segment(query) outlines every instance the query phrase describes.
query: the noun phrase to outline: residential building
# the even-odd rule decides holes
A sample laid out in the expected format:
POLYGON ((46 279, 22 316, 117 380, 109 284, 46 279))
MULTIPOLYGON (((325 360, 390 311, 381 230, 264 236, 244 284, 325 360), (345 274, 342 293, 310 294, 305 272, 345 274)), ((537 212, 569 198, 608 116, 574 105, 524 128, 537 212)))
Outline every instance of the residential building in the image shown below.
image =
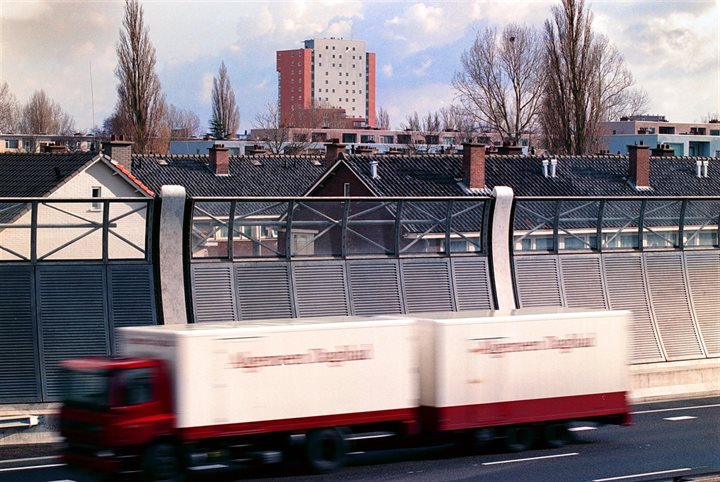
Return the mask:
POLYGON ((67 136, 63 135, 41 135, 0 133, 0 153, 38 153, 42 152, 51 146, 63 146, 66 152, 99 152, 101 142, 105 140, 91 135, 82 135, 80 134, 67 136))
POLYGON ((677 156, 693 156, 720 157, 720 122, 716 119, 706 123, 669 122, 662 116, 634 116, 623 118, 618 121, 605 122, 602 127, 605 134, 602 139, 601 150, 604 149, 611 153, 624 152, 627 145, 642 144, 655 148, 665 146, 677 156))
POLYGON ((278 75, 278 97, 280 117, 283 124, 288 125, 321 127, 338 120, 338 114, 343 114, 351 124, 375 126, 375 53, 367 51, 366 42, 359 40, 347 40, 339 38, 319 39, 305 40, 303 49, 276 51, 276 64, 278 75))
POLYGON ((104 258, 99 238, 105 223, 110 222, 109 230, 119 235, 110 237, 107 258, 144 258, 145 219, 147 214, 144 203, 122 202, 103 203, 107 199, 122 198, 149 199, 155 194, 120 164, 97 152, 74 153, 13 154, 9 153, 0 154, 0 198, 43 198, 43 201, 0 202, 0 260, 46 259, 51 260, 86 259, 100 259, 104 258), (39 229, 37 239, 31 240, 31 228, 35 224, 39 229), (69 200, 91 198, 91 203, 69 200))

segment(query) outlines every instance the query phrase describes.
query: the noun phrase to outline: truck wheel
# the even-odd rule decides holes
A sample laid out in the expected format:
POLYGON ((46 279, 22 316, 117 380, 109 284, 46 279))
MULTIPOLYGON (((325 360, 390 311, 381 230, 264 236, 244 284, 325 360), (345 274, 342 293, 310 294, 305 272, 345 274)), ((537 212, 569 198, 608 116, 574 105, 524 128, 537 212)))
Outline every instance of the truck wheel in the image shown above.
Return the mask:
POLYGON ((552 448, 559 448, 565 445, 568 440, 568 432, 566 424, 562 422, 552 422, 547 424, 543 428, 543 441, 546 446, 552 448))
POLYGON ((175 445, 168 443, 156 443, 148 448, 143 456, 142 467, 146 479, 150 481, 179 482, 184 479, 178 449, 175 445))
POLYGON ((532 426, 528 425, 522 425, 518 426, 510 426, 505 429, 505 447, 512 452, 519 452, 524 451, 530 448, 534 441, 534 431, 532 426))
POLYGON ((306 440, 306 459, 309 469, 316 473, 328 473, 338 469, 344 465, 345 459, 347 452, 347 443, 339 431, 335 429, 319 429, 309 433, 306 440))

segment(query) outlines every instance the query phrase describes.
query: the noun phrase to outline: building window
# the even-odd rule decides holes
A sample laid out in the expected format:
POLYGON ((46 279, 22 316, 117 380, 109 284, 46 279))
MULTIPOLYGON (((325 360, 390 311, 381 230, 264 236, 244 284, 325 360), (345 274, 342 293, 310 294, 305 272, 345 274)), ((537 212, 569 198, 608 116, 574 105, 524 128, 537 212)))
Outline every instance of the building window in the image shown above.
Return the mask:
MULTIPOLYGON (((93 186, 91 189, 91 197, 94 199, 98 199, 102 197, 102 188, 99 186, 93 186)), ((102 203, 98 201, 91 202, 91 211, 100 211, 102 208, 102 203)))
POLYGON ((5 147, 8 149, 18 149, 19 147, 19 143, 18 139, 6 139, 5 142, 5 147))

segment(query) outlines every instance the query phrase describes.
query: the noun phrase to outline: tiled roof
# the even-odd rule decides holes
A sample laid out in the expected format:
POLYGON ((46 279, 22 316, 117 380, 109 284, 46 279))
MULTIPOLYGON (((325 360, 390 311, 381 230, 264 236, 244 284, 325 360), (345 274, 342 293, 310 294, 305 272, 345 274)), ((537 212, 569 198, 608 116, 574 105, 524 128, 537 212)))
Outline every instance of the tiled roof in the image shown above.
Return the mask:
POLYGON ((47 154, 3 153, 0 157, 0 197, 43 197, 50 193, 98 156, 96 153, 47 154))
POLYGON ((184 186, 188 195, 193 197, 258 196, 274 197, 285 196, 300 196, 324 173, 323 158, 316 156, 230 156, 229 161, 229 175, 216 175, 208 165, 208 155, 178 155, 166 156, 144 155, 133 155, 132 174, 158 195, 163 185, 179 185, 184 186))
MULTIPOLYGON (((486 159, 486 187, 507 186, 512 188, 516 196, 689 196, 720 196, 720 158, 674 157, 650 157, 650 190, 636 190, 628 180, 629 156, 557 156, 557 174, 555 178, 544 178, 542 171, 542 160, 547 158, 532 156, 510 156, 488 155, 486 159), (696 160, 709 160, 709 176, 704 178, 695 177, 696 160)), ((469 194, 459 183, 463 176, 462 155, 433 155, 404 156, 381 155, 371 156, 349 155, 345 161, 355 174, 379 196, 465 196, 469 194), (378 161, 378 178, 372 179, 370 172, 370 160, 378 161)))

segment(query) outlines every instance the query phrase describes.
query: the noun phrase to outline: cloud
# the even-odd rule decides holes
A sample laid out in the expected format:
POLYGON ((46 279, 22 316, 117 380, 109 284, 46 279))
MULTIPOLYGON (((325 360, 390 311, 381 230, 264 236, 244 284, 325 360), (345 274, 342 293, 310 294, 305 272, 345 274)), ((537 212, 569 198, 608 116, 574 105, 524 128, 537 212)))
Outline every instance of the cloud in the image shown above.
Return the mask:
POLYGON ((432 82, 408 87, 403 86, 385 88, 376 106, 385 108, 389 113, 391 124, 394 128, 399 128, 405 122, 406 118, 414 112, 418 112, 421 117, 426 113, 438 111, 442 107, 451 105, 454 97, 454 93, 450 85, 443 83, 432 82))
POLYGON ((418 76, 424 76, 432 65, 434 61, 430 58, 425 58, 417 68, 413 69, 413 72, 418 76))
POLYGON ((213 73, 205 73, 202 77, 201 84, 200 99, 204 104, 209 105, 211 104, 214 75, 213 73))
POLYGON ((648 91, 651 111, 658 114, 665 114, 669 120, 690 122, 699 121, 710 110, 720 110, 720 53, 717 46, 720 42, 718 34, 718 6, 709 1, 679 3, 659 2, 652 8, 637 16, 638 4, 601 3, 594 12, 594 28, 607 36, 623 55, 636 80, 636 84, 648 91))
POLYGON ((387 77, 389 78, 393 76, 393 65, 391 64, 383 64, 381 68, 382 73, 387 77))
POLYGON ((536 1, 512 2, 509 9, 509 2, 485 0, 438 3, 415 3, 406 7, 403 11, 384 22, 386 38, 398 43, 400 51, 407 55, 444 46, 463 38, 469 29, 481 21, 490 19, 501 24, 512 22, 523 23, 536 23, 539 17, 538 13, 547 11, 549 3, 536 1))

